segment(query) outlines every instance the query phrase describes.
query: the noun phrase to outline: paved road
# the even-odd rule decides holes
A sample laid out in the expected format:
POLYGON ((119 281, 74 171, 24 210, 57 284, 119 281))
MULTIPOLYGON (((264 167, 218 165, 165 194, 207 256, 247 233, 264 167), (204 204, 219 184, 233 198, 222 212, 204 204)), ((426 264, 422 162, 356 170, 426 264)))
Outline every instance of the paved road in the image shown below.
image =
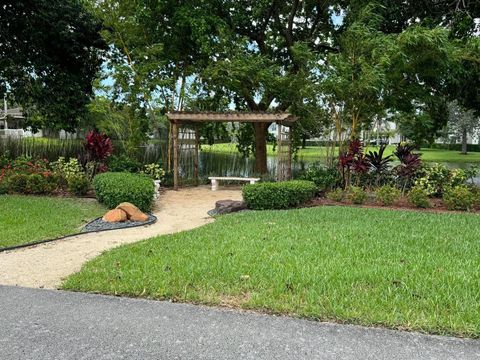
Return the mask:
POLYGON ((0 360, 22 359, 66 360, 71 359, 316 359, 410 359, 454 359, 459 360, 480 359, 480 341, 431 336, 378 329, 320 323, 295 319, 181 304, 47 290, 0 286, 0 360))

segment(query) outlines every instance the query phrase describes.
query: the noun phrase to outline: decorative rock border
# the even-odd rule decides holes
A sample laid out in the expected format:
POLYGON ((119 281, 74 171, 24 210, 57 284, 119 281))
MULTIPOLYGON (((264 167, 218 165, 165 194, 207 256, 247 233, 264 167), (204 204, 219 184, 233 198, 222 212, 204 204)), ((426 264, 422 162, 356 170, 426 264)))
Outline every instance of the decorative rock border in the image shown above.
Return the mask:
POLYGON ((104 221, 101 217, 93 220, 85 225, 81 233, 95 232, 102 231, 121 229, 149 225, 154 223, 157 221, 157 217, 149 213, 148 216, 148 220, 143 222, 136 221, 114 222, 108 222, 104 221))

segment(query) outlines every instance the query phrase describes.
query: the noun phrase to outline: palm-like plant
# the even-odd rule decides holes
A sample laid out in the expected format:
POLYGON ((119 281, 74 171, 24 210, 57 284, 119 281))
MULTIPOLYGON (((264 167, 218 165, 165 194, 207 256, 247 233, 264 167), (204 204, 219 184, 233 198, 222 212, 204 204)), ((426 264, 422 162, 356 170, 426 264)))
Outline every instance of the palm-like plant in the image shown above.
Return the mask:
POLYGON ((406 143, 402 143, 398 144, 394 153, 395 156, 403 163, 405 157, 411 155, 415 149, 414 145, 406 143))
POLYGON ((386 144, 381 144, 379 151, 370 151, 365 157, 368 161, 376 179, 376 185, 378 186, 382 180, 388 172, 390 168, 390 164, 392 161, 392 155, 384 156, 384 153, 386 148, 386 144))

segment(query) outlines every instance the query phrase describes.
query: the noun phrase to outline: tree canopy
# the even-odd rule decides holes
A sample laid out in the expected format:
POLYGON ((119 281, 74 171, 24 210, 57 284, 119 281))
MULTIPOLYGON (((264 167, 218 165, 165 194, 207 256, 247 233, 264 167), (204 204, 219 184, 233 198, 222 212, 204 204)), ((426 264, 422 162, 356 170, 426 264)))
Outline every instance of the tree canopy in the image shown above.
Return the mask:
POLYGON ((31 125, 35 128, 42 126, 74 130, 82 113, 92 96, 92 84, 97 75, 102 61, 100 51, 106 48, 106 44, 100 34, 101 23, 87 11, 80 0, 46 0, 8 1, 2 2, 0 14, 0 88, 4 93, 8 91, 13 97, 15 102, 21 105, 27 117, 26 126, 31 125), (38 115, 42 120, 39 124, 38 115))

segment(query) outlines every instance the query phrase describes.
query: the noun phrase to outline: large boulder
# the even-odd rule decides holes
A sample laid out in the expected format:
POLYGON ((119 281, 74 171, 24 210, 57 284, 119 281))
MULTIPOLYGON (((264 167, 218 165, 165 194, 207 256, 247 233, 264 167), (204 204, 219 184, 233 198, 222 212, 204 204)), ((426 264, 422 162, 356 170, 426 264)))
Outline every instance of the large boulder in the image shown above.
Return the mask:
POLYGON ((220 200, 215 203, 215 213, 218 214, 226 214, 241 211, 246 209, 247 207, 245 203, 246 202, 241 201, 229 200, 220 200))
POLYGON ((120 222, 124 222, 127 220, 127 216, 126 212, 120 209, 115 209, 108 211, 102 218, 104 221, 113 223, 120 222))
POLYGON ((134 213, 139 212, 140 212, 139 208, 137 207, 133 204, 129 202, 121 202, 116 208, 116 209, 120 209, 126 212, 128 216, 134 213))
POLYGON ((149 219, 148 215, 140 211, 139 212, 133 213, 130 215, 128 219, 131 221, 142 222, 148 221, 149 219))
POLYGON ((123 210, 126 214, 127 215, 127 219, 131 221, 144 222, 148 220, 149 219, 148 215, 144 214, 143 212, 139 210, 139 208, 132 204, 128 202, 125 202, 120 204, 115 208, 118 209, 123 210))

